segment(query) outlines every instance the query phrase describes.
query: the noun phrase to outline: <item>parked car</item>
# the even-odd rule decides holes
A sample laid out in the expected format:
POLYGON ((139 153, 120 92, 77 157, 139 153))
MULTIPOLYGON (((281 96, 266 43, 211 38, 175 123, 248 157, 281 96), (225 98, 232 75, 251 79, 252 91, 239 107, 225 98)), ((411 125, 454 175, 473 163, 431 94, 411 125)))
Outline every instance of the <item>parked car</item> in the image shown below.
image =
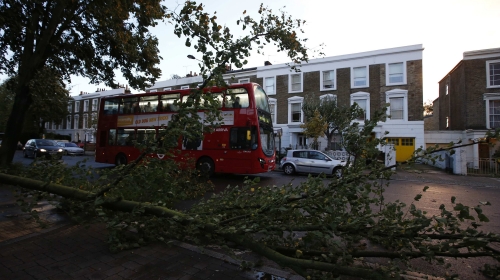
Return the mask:
MULTIPOLYGON (((78 147, 83 148, 85 147, 85 142, 83 141, 81 142, 71 142, 77 145, 78 147)), ((87 143, 89 143, 88 141, 87 143)))
POLYGON ((38 157, 52 158, 56 159, 60 159, 63 153, 63 149, 59 146, 57 144, 54 140, 44 139, 31 139, 26 142, 23 152, 24 157, 31 157, 35 159, 38 157))
POLYGON ((70 142, 58 142, 57 145, 61 147, 63 150, 63 154, 66 155, 84 155, 85 153, 84 149, 81 148, 77 146, 77 144, 70 142))
POLYGON ((321 152, 316 150, 288 150, 286 156, 280 160, 280 167, 287 176, 296 173, 311 173, 318 174, 323 173, 329 175, 333 175, 339 178, 342 176, 342 169, 347 165, 345 161, 336 160, 321 152))

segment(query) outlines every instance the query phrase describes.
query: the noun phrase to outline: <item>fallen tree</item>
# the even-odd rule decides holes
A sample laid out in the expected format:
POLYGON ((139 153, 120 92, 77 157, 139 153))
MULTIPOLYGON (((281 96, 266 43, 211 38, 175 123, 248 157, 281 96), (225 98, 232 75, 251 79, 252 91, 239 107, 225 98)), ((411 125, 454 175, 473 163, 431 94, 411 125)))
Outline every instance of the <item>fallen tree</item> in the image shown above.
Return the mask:
MULTIPOLYGON (((375 161, 367 161, 357 154, 341 179, 334 178, 326 184, 324 178, 310 176, 308 181, 295 188, 290 184, 282 186, 263 186, 256 180, 247 180, 243 186, 228 187, 222 192, 209 199, 201 200, 187 211, 172 210, 175 201, 199 196, 207 190, 206 180, 194 173, 179 170, 172 161, 141 158, 140 163, 101 172, 96 180, 87 180, 92 170, 76 168, 66 170, 56 163, 37 163, 29 169, 32 178, 26 178, 24 171, 13 172, 18 175, 0 174, 2 183, 37 191, 25 193, 20 201, 27 207, 36 205, 36 199, 51 199, 57 201, 78 221, 101 221, 107 223, 111 250, 120 250, 141 246, 155 240, 167 241, 174 239, 201 245, 216 244, 226 247, 230 244, 242 246, 295 271, 304 277, 321 278, 333 278, 343 274, 369 279, 383 279, 405 274, 411 268, 410 259, 423 258, 434 265, 446 263, 446 258, 489 257, 498 261, 500 254, 491 244, 499 242, 500 235, 480 231, 481 224, 489 221, 482 209, 490 202, 482 202, 474 206, 463 205, 451 197, 450 202, 441 204, 438 215, 429 215, 412 204, 385 201, 384 192, 389 183, 392 166, 386 167, 375 161), (383 258, 394 261, 375 266, 370 258, 383 258), (183 194, 190 187, 189 195, 183 194)), ((373 154, 364 152, 356 152, 360 145, 365 149, 371 149, 382 143, 383 139, 366 141, 365 136, 370 135, 371 124, 367 120, 366 125, 348 138, 359 143, 345 146, 355 148, 352 153, 373 154)), ((487 275, 498 276, 498 267, 487 264, 484 271, 487 275)), ((419 201, 429 188, 425 187, 413 200, 419 201)), ((418 150, 420 154, 432 154, 433 148, 426 151, 418 150)), ((489 141, 494 134, 481 141, 489 141)))

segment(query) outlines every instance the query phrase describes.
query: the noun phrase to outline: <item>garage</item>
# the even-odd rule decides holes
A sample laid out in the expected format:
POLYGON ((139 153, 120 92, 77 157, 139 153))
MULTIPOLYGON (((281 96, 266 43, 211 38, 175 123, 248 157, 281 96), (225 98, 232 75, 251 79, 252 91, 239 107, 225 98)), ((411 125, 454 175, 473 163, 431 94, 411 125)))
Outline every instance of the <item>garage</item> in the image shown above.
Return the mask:
POLYGON ((413 154, 415 150, 415 138, 387 138, 387 143, 393 144, 396 151, 396 162, 403 162, 409 159, 413 154))

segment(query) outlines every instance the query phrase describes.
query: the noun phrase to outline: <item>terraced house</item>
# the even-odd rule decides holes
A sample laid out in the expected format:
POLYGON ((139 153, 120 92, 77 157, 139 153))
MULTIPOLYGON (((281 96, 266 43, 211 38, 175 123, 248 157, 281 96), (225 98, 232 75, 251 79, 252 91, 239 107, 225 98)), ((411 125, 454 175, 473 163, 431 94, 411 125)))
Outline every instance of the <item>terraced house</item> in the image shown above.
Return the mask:
MULTIPOLYGON (((286 64, 273 65, 265 61, 264 66, 230 71, 226 75, 226 82, 234 83, 256 82, 263 86, 269 97, 275 130, 281 131, 281 147, 302 148, 309 146, 309 139, 304 135, 301 126, 305 120, 301 107, 305 96, 310 93, 320 96, 328 95, 336 98, 339 106, 350 106, 355 102, 365 110, 365 116, 360 119, 368 118, 389 103, 388 113, 391 117, 376 127, 374 137, 382 137, 385 131, 389 131, 390 142, 396 146, 396 161, 404 161, 412 154, 416 147, 424 146, 424 124, 422 110, 423 97, 422 64, 423 45, 412 45, 408 46, 314 59, 300 66, 300 72, 290 71, 290 66, 286 64)), ((159 82, 147 89, 148 92, 179 89, 194 87, 202 83, 202 78, 194 74, 186 78, 168 80, 159 82)), ((327 147, 326 138, 320 140, 320 149, 327 147)), ((334 146, 340 147, 340 137, 336 137, 334 146)))
MULTIPOLYGON (((434 110, 432 118, 436 124, 430 129, 426 129, 425 136, 427 145, 445 145, 451 142, 471 143, 483 138, 488 130, 500 129, 500 48, 463 52, 463 59, 444 76, 439 83, 439 97, 433 102, 434 110)), ((483 143, 462 148, 446 162, 441 163, 443 168, 448 168, 456 174, 467 174, 479 172, 483 173, 494 172, 500 175, 500 167, 497 161, 500 157, 500 143, 492 139, 490 144, 483 143)))

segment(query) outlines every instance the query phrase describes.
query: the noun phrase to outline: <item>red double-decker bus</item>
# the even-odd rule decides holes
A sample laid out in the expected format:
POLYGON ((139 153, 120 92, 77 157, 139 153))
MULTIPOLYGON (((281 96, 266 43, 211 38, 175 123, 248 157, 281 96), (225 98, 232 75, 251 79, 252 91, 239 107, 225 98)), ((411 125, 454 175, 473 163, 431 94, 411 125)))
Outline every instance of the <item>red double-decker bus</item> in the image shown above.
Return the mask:
MULTIPOLYGON (((198 169, 209 174, 218 173, 255 174, 274 170, 276 164, 274 138, 270 109, 267 95, 260 85, 252 83, 230 85, 226 88, 211 87, 203 94, 210 94, 221 103, 220 112, 223 119, 222 125, 210 133, 205 133, 203 139, 187 141, 180 139, 178 148, 181 152, 181 156, 175 158, 193 158, 198 169)), ((139 142, 148 137, 158 135, 160 129, 168 124, 176 113, 178 108, 177 104, 184 103, 192 92, 188 89, 139 94, 115 96, 101 99, 96 136, 96 162, 106 163, 125 164, 137 158, 141 153, 133 144, 133 140, 139 142)), ((203 119, 204 111, 199 111, 198 115, 203 119)), ((149 156, 163 156, 153 154, 149 156)))

